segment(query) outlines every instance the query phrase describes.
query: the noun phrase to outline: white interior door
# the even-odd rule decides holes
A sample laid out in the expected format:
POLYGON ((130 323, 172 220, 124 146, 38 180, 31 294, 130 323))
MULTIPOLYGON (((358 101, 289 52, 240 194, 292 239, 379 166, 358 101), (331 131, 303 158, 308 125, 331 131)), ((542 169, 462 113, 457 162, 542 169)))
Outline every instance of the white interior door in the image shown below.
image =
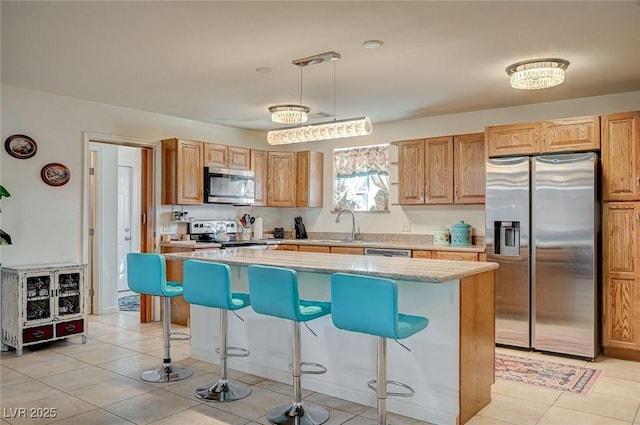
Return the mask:
POLYGON ((118 291, 123 291, 128 290, 128 286, 126 276, 126 258, 132 247, 131 209, 132 207, 132 167, 119 165, 118 168, 117 209, 117 247, 118 269, 118 291))

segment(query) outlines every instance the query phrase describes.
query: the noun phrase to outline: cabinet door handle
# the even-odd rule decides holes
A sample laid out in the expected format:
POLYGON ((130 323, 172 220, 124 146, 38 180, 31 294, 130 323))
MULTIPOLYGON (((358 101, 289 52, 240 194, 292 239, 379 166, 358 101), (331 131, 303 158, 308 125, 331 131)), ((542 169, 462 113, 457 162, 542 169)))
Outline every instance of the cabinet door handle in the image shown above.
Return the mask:
POLYGON ((636 224, 640 225, 640 211, 636 211, 636 224))
POLYGON ((34 336, 32 337, 38 338, 42 337, 44 334, 45 333, 41 330, 39 330, 35 331, 32 335, 34 336))
POLYGON ((75 325, 74 324, 70 324, 65 327, 65 329, 68 333, 69 332, 73 331, 75 329, 75 325))
POLYGON ((636 180, 636 184, 639 188, 640 186, 640 177, 637 177, 636 180))

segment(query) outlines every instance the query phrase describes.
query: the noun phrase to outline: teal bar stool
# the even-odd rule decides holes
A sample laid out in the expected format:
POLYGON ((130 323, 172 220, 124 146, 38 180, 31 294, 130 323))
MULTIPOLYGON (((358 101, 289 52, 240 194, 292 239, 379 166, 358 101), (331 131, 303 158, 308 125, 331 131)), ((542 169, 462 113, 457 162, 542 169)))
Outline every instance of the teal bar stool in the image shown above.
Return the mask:
MULTIPOLYGON (((397 285, 394 280, 342 273, 332 274, 331 285, 332 320, 336 327, 344 330, 372 335, 377 337, 377 379, 367 382, 368 387, 376 392, 377 400, 377 425, 387 425, 387 418, 386 404, 387 396, 396 396, 409 397, 415 394, 414 390, 407 385, 396 381, 387 381, 387 365, 386 344, 388 337, 397 340, 406 338, 428 327, 429 320, 425 317, 402 314, 398 312, 398 296, 397 285), (399 386, 407 390, 406 392, 388 392, 387 388, 389 384, 399 386)), ((403 344, 399 345, 408 350, 403 344)))
POLYGON ((249 355, 249 351, 239 347, 232 347, 227 345, 228 310, 234 312, 250 305, 249 294, 232 292, 231 285, 231 274, 229 266, 224 264, 194 260, 186 260, 183 265, 184 299, 191 304, 220 309, 220 340, 218 349, 220 376, 216 383, 199 388, 195 392, 196 397, 204 401, 225 402, 238 400, 248 396, 251 392, 250 387, 242 383, 228 381, 227 368, 227 357, 245 357, 249 355))
POLYGON ((183 289, 181 284, 177 282, 170 282, 166 280, 166 264, 164 256, 154 253, 128 253, 127 258, 127 275, 128 285, 131 290, 140 294, 159 296, 163 298, 162 311, 164 354, 163 365, 157 369, 142 373, 142 380, 150 382, 167 382, 178 381, 190 377, 194 372, 190 369, 172 365, 170 351, 171 329, 171 316, 170 299, 183 294, 183 289))
POLYGON ((301 362, 300 324, 330 314, 331 310, 331 303, 326 302, 303 300, 299 299, 297 274, 294 270, 276 267, 253 265, 248 267, 249 289, 252 307, 257 313, 289 320, 292 324, 293 335, 292 348, 292 369, 294 393, 293 403, 276 407, 267 412, 267 419, 274 424, 299 425, 318 425, 327 421, 330 413, 325 409, 319 406, 302 402, 301 374, 321 374, 327 372, 325 367, 315 363, 301 362), (308 366, 317 368, 303 370, 301 366, 308 366))

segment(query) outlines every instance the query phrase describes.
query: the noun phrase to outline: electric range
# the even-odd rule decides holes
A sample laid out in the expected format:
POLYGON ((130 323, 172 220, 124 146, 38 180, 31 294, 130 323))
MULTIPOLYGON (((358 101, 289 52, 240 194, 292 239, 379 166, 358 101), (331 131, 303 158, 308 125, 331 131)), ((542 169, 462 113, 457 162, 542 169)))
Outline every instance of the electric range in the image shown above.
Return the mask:
POLYGON ((248 240, 240 240, 237 236, 240 230, 234 220, 195 220, 189 223, 188 230, 190 240, 194 240, 198 242, 219 243, 222 248, 243 247, 252 247, 256 249, 266 249, 268 244, 264 241, 248 240), (217 231, 221 229, 226 233, 226 237, 220 237, 216 238, 217 231))

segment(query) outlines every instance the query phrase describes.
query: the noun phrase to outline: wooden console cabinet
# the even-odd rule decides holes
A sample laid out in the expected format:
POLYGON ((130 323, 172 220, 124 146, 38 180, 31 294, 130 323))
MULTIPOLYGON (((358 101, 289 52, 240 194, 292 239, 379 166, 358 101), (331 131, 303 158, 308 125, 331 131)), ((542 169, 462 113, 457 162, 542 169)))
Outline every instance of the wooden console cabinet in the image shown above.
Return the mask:
POLYGON ((23 347, 49 341, 61 339, 80 334, 83 344, 87 339, 86 286, 87 267, 83 264, 62 263, 62 264, 29 265, 2 268, 2 344, 4 349, 8 346, 15 347, 17 357, 22 355, 23 347))

